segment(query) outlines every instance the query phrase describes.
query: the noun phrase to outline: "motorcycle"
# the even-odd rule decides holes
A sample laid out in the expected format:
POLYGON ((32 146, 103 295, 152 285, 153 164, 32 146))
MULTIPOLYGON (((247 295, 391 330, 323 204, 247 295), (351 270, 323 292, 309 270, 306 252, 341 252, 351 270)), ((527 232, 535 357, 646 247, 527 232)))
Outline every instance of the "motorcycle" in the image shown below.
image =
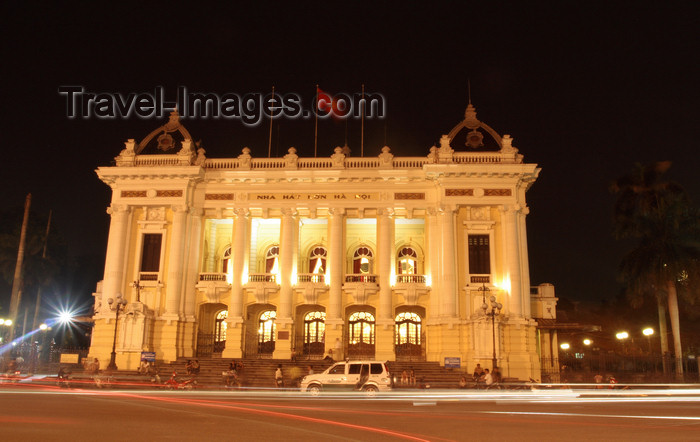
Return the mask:
POLYGON ((192 390, 196 388, 197 382, 195 378, 184 379, 182 380, 178 380, 175 374, 163 384, 168 390, 192 390))

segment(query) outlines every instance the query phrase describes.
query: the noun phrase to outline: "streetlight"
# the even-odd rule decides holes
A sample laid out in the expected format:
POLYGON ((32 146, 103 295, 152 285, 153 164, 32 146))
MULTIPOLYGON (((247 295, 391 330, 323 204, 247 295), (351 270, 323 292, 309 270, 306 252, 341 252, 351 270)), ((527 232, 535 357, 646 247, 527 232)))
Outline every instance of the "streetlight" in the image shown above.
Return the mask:
POLYGON ((583 340, 583 344, 587 346, 590 346, 592 343, 593 342, 589 339, 587 338, 583 340))
POLYGON ((496 298, 494 295, 490 295, 489 300, 489 304, 488 306, 486 302, 486 294, 490 293, 490 289, 483 284, 482 283, 482 288, 478 289, 482 292, 482 305, 481 307, 485 315, 490 316, 492 320, 493 353, 492 358, 492 371, 497 367, 496 346, 495 318, 500 312, 503 307, 501 303, 496 302, 496 298), (490 312, 489 309, 489 305, 490 305, 490 312))
POLYGON ((654 329, 649 327, 642 330, 642 333, 646 336, 648 341, 649 351, 650 357, 652 353, 651 337, 654 333, 654 329))
POLYGON ((140 284, 140 280, 135 280, 137 281, 133 281, 130 285, 137 290, 137 302, 141 303, 140 302, 140 291, 145 287, 140 284))
POLYGON ((562 343, 561 345, 560 343, 560 347, 564 350, 568 350, 570 348, 570 344, 566 343, 562 343))
MULTIPOLYGON (((116 296, 116 306, 113 308, 116 312, 114 334, 113 341, 113 345, 112 349, 110 362, 107 368, 110 370, 117 370, 116 361, 116 343, 117 329, 120 310, 124 309, 127 303, 126 298, 125 300, 119 292, 116 296)), ((115 302, 115 300, 109 297, 108 302, 110 310, 115 302)))

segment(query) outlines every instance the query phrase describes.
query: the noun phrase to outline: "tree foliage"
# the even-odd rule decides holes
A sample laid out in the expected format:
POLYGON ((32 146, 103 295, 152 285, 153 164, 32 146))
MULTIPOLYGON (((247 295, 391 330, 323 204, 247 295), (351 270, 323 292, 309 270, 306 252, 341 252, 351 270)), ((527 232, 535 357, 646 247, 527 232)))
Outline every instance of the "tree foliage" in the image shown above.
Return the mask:
POLYGON ((680 184, 667 180, 665 174, 671 166, 671 162, 657 162, 646 166, 636 164, 633 172, 618 179, 610 188, 617 196, 614 212, 614 233, 619 238, 630 238, 638 240, 636 246, 623 259, 620 265, 620 277, 626 284, 626 294, 633 305, 637 306, 650 297, 658 297, 665 301, 667 294, 667 281, 674 281, 682 300, 693 303, 700 297, 700 219, 687 194, 680 184))

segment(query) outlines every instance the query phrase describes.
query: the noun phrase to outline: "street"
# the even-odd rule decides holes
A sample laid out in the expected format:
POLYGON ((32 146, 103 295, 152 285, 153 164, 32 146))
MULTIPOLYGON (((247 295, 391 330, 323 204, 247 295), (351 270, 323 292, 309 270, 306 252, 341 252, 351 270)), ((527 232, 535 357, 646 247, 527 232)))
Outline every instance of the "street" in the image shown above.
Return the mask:
POLYGON ((677 441, 700 440, 700 393, 696 390, 685 390, 672 394, 668 389, 655 392, 634 393, 603 390, 589 390, 583 394, 569 390, 550 392, 483 392, 431 391, 367 398, 361 395, 307 397, 295 392, 266 391, 240 392, 76 390, 60 389, 51 386, 5 385, 0 390, 0 421, 6 438, 25 441, 166 440, 299 440, 427 440, 434 441, 457 440, 652 440, 677 441))

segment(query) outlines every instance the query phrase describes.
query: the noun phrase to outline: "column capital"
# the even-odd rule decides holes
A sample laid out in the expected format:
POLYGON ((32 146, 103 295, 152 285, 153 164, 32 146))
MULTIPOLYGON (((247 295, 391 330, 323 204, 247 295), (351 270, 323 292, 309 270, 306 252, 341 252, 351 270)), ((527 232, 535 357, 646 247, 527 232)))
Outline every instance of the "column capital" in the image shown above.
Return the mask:
POLYGON ((235 217, 240 218, 246 218, 250 216, 250 210, 246 208, 236 208, 233 210, 235 217))
POLYGON ((345 208, 330 208, 328 211, 329 215, 333 217, 340 216, 342 216, 346 214, 346 212, 345 208))
POLYGON ((503 205, 498 207, 499 211, 502 212, 510 212, 517 213, 523 210, 523 206, 522 206, 518 204, 513 204, 511 205, 503 205))
POLYGON ((393 208, 378 208, 377 211, 377 217, 392 217, 396 214, 393 208))
POLYGON ((131 211, 131 207, 129 205, 125 204, 112 204, 111 206, 106 209, 106 212, 111 215, 115 215, 121 213, 123 214, 128 213, 131 211))
POLYGON ((297 212, 295 209, 291 208, 283 208, 281 209, 282 217, 292 217, 297 216, 297 212))
POLYGON ((438 215, 439 211, 440 210, 436 207, 430 207, 426 209, 426 213, 430 216, 434 216, 438 215))
POLYGON ((187 205, 173 205, 171 208, 171 210, 175 213, 180 213, 185 214, 189 212, 191 208, 187 205))
POLYGON ((453 213, 458 210, 457 209, 457 205, 455 204, 441 204, 438 209, 440 213, 445 214, 449 213, 453 213))

